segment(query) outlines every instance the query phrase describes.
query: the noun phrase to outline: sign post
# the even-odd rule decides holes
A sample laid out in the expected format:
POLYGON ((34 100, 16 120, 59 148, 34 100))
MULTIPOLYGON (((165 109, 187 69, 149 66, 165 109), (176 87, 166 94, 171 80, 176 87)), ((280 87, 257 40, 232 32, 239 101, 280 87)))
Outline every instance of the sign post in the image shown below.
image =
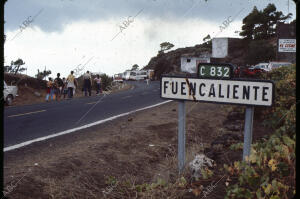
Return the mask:
POLYGON ((179 173, 182 173, 185 163, 185 130, 186 118, 185 105, 185 101, 181 100, 178 104, 178 163, 179 173))
POLYGON ((244 135, 243 160, 250 156, 252 137, 254 106, 272 106, 274 98, 274 92, 275 90, 273 82, 268 80, 248 79, 244 79, 232 78, 232 66, 229 64, 217 64, 199 63, 197 71, 198 77, 168 76, 161 76, 161 98, 168 99, 179 100, 178 109, 178 165, 180 174, 183 171, 185 158, 185 119, 186 115, 185 110, 185 101, 196 101, 212 103, 243 105, 246 105, 245 120, 244 135))
POLYGON ((244 135, 243 155, 243 161, 244 161, 247 159, 245 158, 250 156, 251 149, 252 137, 253 119, 254 112, 254 108, 253 106, 249 107, 250 106, 246 107, 245 118, 244 135))

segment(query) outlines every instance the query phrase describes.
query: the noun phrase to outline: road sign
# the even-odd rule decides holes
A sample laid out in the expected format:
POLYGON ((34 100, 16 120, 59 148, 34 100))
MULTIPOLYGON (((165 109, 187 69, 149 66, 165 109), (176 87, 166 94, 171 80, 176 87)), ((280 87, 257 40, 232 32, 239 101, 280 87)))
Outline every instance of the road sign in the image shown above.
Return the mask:
POLYGON ((185 100, 229 104, 246 105, 245 117, 244 134, 243 157, 244 162, 250 155, 250 152, 252 140, 253 118, 254 114, 254 106, 272 106, 274 99, 274 92, 275 90, 273 81, 264 80, 244 79, 231 79, 232 68, 230 64, 223 64, 223 65, 208 63, 210 64, 198 64, 198 77, 161 76, 161 98, 170 99, 175 99, 179 100, 178 107, 178 161, 179 173, 183 173, 185 162, 185 100), (225 69, 229 67, 231 74, 228 76, 225 69), (217 74, 219 70, 219 77, 217 74))
POLYGON ((279 39, 278 44, 278 52, 296 52, 296 39, 279 39))
POLYGON ((182 100, 199 101, 215 103, 235 104, 239 105, 262 106, 272 106, 273 101, 274 97, 274 86, 273 82, 265 80, 252 80, 232 79, 228 80, 218 79, 205 79, 195 78, 177 77, 163 76, 161 79, 161 97, 167 99, 175 99, 182 100))
POLYGON ((233 66, 230 64, 223 64, 213 63, 215 64, 207 63, 199 63, 197 69, 197 71, 198 77, 205 78, 215 78, 224 79, 228 79, 232 77, 232 72, 233 66))

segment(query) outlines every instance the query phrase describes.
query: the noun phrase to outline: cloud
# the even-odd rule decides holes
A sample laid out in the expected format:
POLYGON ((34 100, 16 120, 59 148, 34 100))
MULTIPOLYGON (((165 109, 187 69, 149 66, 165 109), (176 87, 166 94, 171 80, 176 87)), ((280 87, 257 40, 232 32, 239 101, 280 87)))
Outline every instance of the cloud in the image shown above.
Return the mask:
MULTIPOLYGON (((34 24, 46 32, 61 32, 65 26, 71 23, 84 20, 92 22, 102 20, 107 20, 113 18, 117 18, 121 20, 125 17, 135 14, 141 9, 144 9, 142 14, 146 19, 159 18, 169 20, 203 19, 212 22, 217 22, 223 19, 229 15, 237 12, 243 8, 250 11, 255 4, 260 9, 264 8, 269 3, 275 3, 279 7, 287 7, 284 1, 280 0, 250 0, 230 0, 226 1, 216 0, 208 0, 207 2, 204 0, 115 0, 113 1, 101 0, 23 0, 9 0, 5 5, 5 28, 10 31, 18 29, 19 25, 29 16, 36 14, 39 10, 43 9, 43 13, 39 16, 34 24)), ((295 7, 294 3, 290 3, 291 11, 295 12, 295 7)), ((239 19, 243 16, 242 14, 239 19)))
MULTIPOLYGON (((28 75, 34 76, 38 69, 42 70, 46 66, 54 75, 58 72, 65 76, 79 65, 91 60, 85 67, 83 71, 89 70, 93 72, 104 72, 110 75, 122 72, 130 68, 134 63, 142 67, 146 65, 153 56, 157 55, 160 43, 167 41, 175 45, 174 49, 200 44, 207 35, 222 37, 237 36, 233 31, 241 29, 242 20, 252 9, 255 4, 260 10, 270 2, 275 2, 278 9, 284 11, 287 7, 282 1, 276 0, 272 1, 266 0, 234 0, 230 1, 216 0, 179 0, 116 0, 112 1, 94 0, 8 0, 5 6, 5 33, 7 37, 5 44, 5 64, 9 64, 11 60, 22 58, 28 67, 28 75), (41 9, 42 11, 31 24, 14 39, 10 41, 19 31, 19 25, 30 16, 36 15, 41 9), (142 8, 143 10, 125 30, 119 34, 121 24, 130 16, 136 15, 142 8), (217 35, 220 30, 219 26, 230 16, 234 16, 241 12, 226 29, 217 35)), ((294 8, 291 3, 290 10, 294 8)))

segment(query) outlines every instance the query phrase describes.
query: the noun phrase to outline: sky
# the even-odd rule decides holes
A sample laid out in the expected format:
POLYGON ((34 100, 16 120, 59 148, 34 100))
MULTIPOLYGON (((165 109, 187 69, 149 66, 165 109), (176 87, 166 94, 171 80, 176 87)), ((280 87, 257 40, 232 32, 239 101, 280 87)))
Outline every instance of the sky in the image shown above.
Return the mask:
POLYGON ((240 37, 236 32, 241 30, 243 18, 249 14, 255 5, 260 10, 264 8, 270 3, 274 3, 277 9, 286 15, 288 11, 293 14, 291 21, 296 17, 295 3, 291 0, 165 0, 33 0, 8 0, 5 5, 5 27, 6 41, 4 45, 5 65, 10 65, 11 61, 20 58, 24 60, 27 70, 22 73, 35 77, 37 70, 52 70, 50 77, 55 77, 58 72, 64 77, 77 68, 81 69, 77 76, 87 71, 105 73, 111 76, 131 68, 133 64, 138 64, 141 68, 147 65, 151 58, 157 55, 161 43, 166 41, 174 44, 174 49, 192 46, 203 43, 203 38, 209 34, 213 37, 240 37), (229 26, 221 31, 222 22, 230 20, 229 26))

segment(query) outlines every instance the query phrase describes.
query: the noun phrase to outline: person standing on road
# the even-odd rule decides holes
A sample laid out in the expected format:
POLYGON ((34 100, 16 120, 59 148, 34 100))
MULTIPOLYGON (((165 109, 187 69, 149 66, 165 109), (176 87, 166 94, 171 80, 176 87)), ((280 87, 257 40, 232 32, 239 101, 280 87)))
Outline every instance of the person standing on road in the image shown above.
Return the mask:
POLYGON ((97 95, 101 93, 101 78, 99 74, 97 74, 96 78, 94 80, 96 83, 96 93, 97 95))
POLYGON ((54 81, 56 86, 56 100, 58 101, 61 97, 63 85, 63 82, 61 78, 60 77, 60 73, 57 73, 57 76, 54 81))
POLYGON ((49 81, 47 83, 47 91, 46 98, 45 99, 47 103, 49 100, 49 96, 51 101, 51 98, 53 101, 53 82, 51 77, 49 77, 49 81))
POLYGON ((66 78, 64 76, 62 80, 63 80, 63 94, 65 100, 67 93, 68 95, 68 90, 66 78))
POLYGON ((76 81, 74 76, 73 73, 74 73, 72 70, 70 74, 67 78, 67 83, 68 93, 68 97, 69 99, 73 98, 73 90, 75 87, 75 81, 76 81))
POLYGON ((91 87, 92 83, 91 79, 91 75, 88 70, 83 76, 84 82, 84 86, 83 86, 84 88, 85 96, 87 96, 87 91, 89 92, 89 96, 91 96, 91 87))

